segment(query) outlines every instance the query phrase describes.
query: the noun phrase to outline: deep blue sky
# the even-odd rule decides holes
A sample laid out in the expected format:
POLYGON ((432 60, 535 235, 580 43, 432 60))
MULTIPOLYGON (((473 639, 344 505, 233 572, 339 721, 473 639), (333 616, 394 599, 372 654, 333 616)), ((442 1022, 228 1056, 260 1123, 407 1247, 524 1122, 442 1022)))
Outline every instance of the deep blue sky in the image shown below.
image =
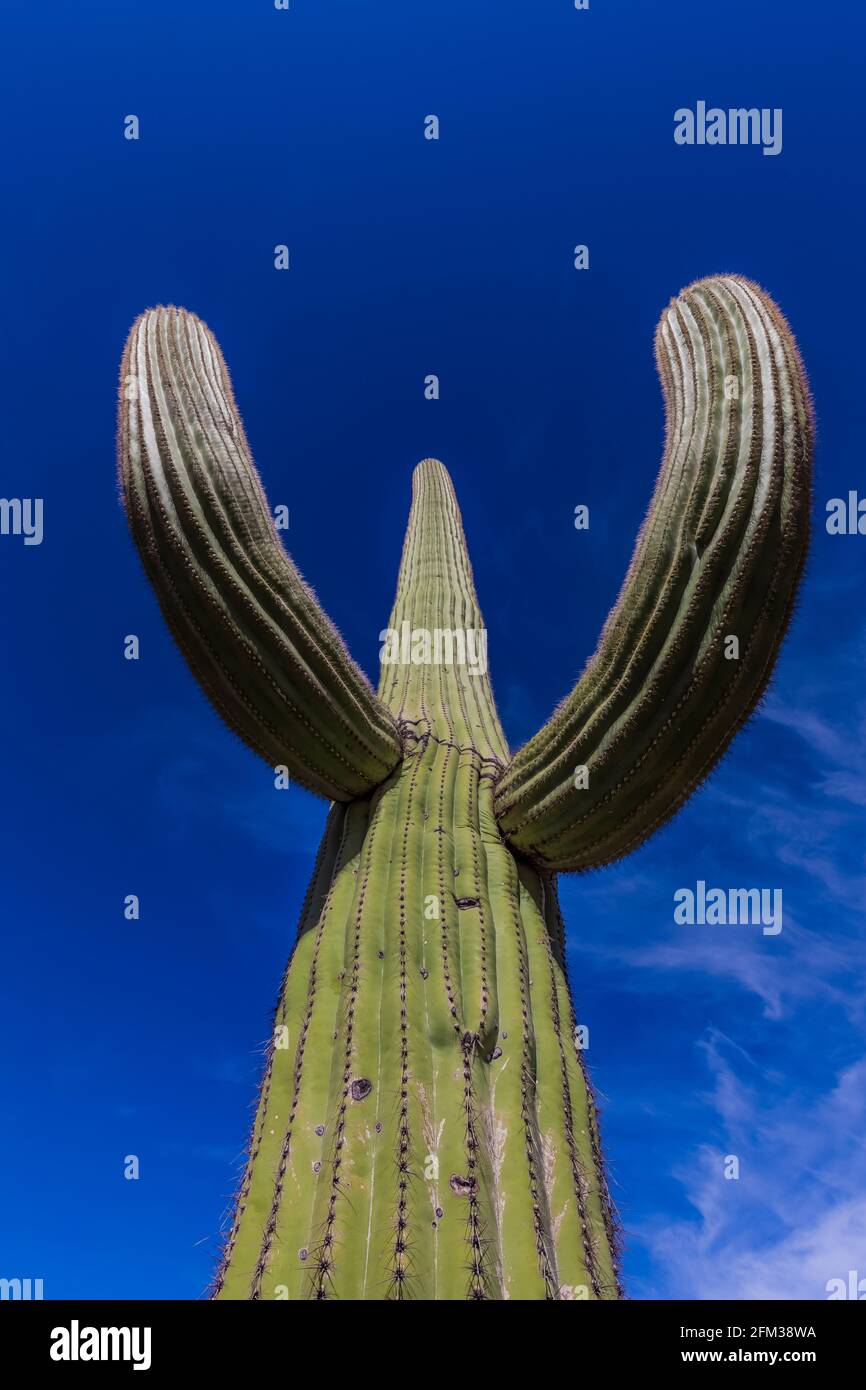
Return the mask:
POLYGON ((569 0, 297 1, 281 13, 267 0, 94 0, 75 6, 48 1, 3 6, 3 496, 44 498, 44 544, 1 536, 3 781, 0 1103, 0 1276, 43 1277, 46 1297, 197 1297, 207 1284, 246 1135, 263 1042, 325 810, 298 789, 277 796, 268 771, 221 727, 176 653, 140 570, 115 493, 116 372, 127 328, 145 306, 174 301, 199 313, 218 335, 270 500, 291 507, 290 550, 372 679, 396 577, 414 462, 434 454, 450 468, 463 509, 503 721, 513 746, 530 736, 579 674, 621 581, 658 466, 663 421, 651 336, 666 301, 696 276, 734 270, 763 283, 790 318, 811 377, 818 420, 815 541, 798 614, 767 703, 707 788, 663 834, 630 860, 593 878, 563 880, 572 979, 604 1108, 603 1133, 626 1235, 625 1282, 632 1297, 824 1297, 827 1279, 866 1272, 866 999, 865 538, 825 535, 825 500, 865 485, 863 445, 863 12, 842 0, 604 3, 576 13, 569 0), (673 111, 696 103, 783 108, 784 151, 774 159, 753 148, 680 148, 673 142, 673 111), (675 927, 673 891, 696 882, 783 888, 785 929, 675 927), (123 920, 124 894, 141 895, 141 921, 123 920), (740 1181, 721 1179, 722 1155, 740 1156, 740 1181), (274 244, 290 245, 291 271, 273 270, 274 244), (124 634, 140 635, 141 661, 123 660, 124 634), (571 268, 575 243, 590 245, 590 271, 571 268), (440 375, 441 401, 423 400, 423 376, 440 375), (576 503, 591 506, 590 531, 573 530, 576 503), (428 113, 441 119, 439 143, 421 138, 428 113), (141 1180, 123 1180, 127 1153, 140 1155, 141 1180), (141 140, 123 139, 125 115, 140 116, 141 140))

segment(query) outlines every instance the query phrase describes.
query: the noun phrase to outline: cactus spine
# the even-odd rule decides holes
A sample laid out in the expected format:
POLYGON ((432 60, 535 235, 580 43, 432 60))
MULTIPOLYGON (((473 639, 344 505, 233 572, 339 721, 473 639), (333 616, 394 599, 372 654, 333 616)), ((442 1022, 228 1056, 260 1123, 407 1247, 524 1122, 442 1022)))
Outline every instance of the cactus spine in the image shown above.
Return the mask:
MULTIPOLYGON (((582 679, 545 727, 512 759, 501 730, 486 669, 452 653, 385 665, 375 695, 280 545, 248 452, 219 347, 202 322, 179 309, 150 310, 133 327, 122 367, 120 458, 123 491, 132 531, 170 627, 217 710, 252 747, 333 802, 281 991, 247 1161, 213 1294, 227 1299, 606 1299, 619 1297, 616 1223, 604 1176, 595 1106, 577 1042, 554 871, 589 868, 624 855, 673 814, 714 764, 763 691, 790 614, 807 541, 811 423, 807 390, 792 337, 773 302, 749 281, 726 277, 699 282, 675 300, 658 329, 657 356, 669 412, 665 461, 623 590, 582 679), (588 786, 574 785, 578 763, 589 770, 588 786)), ((459 511, 449 477, 439 462, 419 463, 390 629, 397 633, 483 633, 459 511)))

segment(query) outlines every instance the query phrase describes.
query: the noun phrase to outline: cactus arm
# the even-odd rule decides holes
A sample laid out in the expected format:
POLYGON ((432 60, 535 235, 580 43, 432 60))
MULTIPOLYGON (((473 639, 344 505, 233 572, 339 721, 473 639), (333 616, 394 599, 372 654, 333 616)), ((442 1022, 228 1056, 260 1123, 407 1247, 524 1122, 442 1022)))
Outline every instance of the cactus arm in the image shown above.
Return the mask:
POLYGON ((330 799, 341 802, 366 793, 384 780, 401 758, 401 742, 395 718, 379 700, 282 546, 248 448, 223 357, 213 335, 199 319, 179 308, 158 308, 141 315, 131 330, 122 362, 119 455, 122 492, 131 531, 169 627, 203 689, 229 726, 272 766, 286 766, 293 780, 330 799))
POLYGON ((762 697, 788 623, 808 543, 812 423, 808 387, 793 337, 775 303, 754 284, 738 277, 717 277, 697 282, 670 304, 656 332, 656 356, 666 404, 667 434, 662 470, 618 601, 605 626, 597 649, 574 689, 541 730, 517 753, 496 786, 497 823, 514 848, 548 870, 584 870, 617 860, 639 845, 674 814, 706 777, 762 697), (574 775, 581 766, 588 770, 587 786, 574 775))

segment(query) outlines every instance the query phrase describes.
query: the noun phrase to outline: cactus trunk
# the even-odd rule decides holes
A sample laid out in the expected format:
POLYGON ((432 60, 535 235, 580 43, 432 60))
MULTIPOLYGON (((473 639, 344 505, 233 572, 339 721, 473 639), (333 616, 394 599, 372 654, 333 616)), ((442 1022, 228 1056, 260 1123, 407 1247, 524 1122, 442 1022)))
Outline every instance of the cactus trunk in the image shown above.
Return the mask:
MULTIPOLYGON (((595 1111, 576 1042, 555 880, 514 857, 496 826, 492 788, 508 755, 486 673, 464 661, 383 664, 379 695, 405 732, 402 763, 369 798, 332 808, 280 997, 248 1162, 215 1291, 222 1298, 478 1299, 609 1298, 618 1296, 614 1227, 603 1175, 595 1111)), ((416 469, 413 504, 390 629, 397 633, 483 633, 456 500, 442 465, 427 460, 416 469)))

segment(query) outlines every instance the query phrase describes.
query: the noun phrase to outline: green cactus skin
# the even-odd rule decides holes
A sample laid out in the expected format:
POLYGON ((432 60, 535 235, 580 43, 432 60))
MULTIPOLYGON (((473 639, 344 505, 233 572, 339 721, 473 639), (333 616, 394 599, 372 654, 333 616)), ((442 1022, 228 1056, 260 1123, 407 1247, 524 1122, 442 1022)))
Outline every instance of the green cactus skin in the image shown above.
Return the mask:
POLYGON ((730 275, 698 282, 674 300, 656 331, 656 357, 668 411, 665 456, 653 500, 617 603, 605 625, 598 648, 570 696, 516 756, 497 787, 496 813, 501 828, 514 847, 550 870, 582 870, 609 863, 631 852, 675 813, 710 771, 760 699, 786 629, 808 544, 812 426, 809 394, 796 345, 777 307, 756 285, 730 275), (725 659, 725 641, 733 634, 739 641, 739 659, 725 659), (589 770, 589 787, 575 786, 574 770, 581 765, 589 770))
MULTIPOLYGON (((774 304, 748 281, 728 277, 700 282, 677 299, 660 325, 657 350, 669 411, 665 464, 623 591, 583 680, 545 728, 511 760, 487 677, 458 662, 384 665, 375 697, 279 545, 241 431, 222 357, 205 325, 179 309, 152 310, 135 324, 124 360, 120 431, 121 471, 131 526, 170 626, 214 704, 248 743, 333 800, 280 995, 246 1165, 212 1295, 224 1299, 614 1299, 620 1297, 617 1223, 605 1180, 595 1103, 578 1048, 554 869, 587 867, 623 855, 677 809, 721 753, 763 690, 788 619, 806 544, 811 430, 808 395, 793 340, 774 304), (720 633, 740 635, 740 676, 719 664, 720 633), (570 772, 577 761, 590 768, 589 789, 574 790, 570 772), (318 703, 308 695, 308 677, 327 691, 318 703)), ((483 631, 456 498, 444 467, 430 458, 418 465, 390 629, 483 631)))
POLYGON ((398 730, 282 547, 248 448, 223 358, 213 336, 194 315, 168 307, 142 314, 130 333, 122 365, 119 451, 121 484, 132 533, 167 622, 196 677, 227 724, 272 765, 284 765, 297 782, 333 800, 347 800, 371 790, 397 765, 402 751, 398 730))

